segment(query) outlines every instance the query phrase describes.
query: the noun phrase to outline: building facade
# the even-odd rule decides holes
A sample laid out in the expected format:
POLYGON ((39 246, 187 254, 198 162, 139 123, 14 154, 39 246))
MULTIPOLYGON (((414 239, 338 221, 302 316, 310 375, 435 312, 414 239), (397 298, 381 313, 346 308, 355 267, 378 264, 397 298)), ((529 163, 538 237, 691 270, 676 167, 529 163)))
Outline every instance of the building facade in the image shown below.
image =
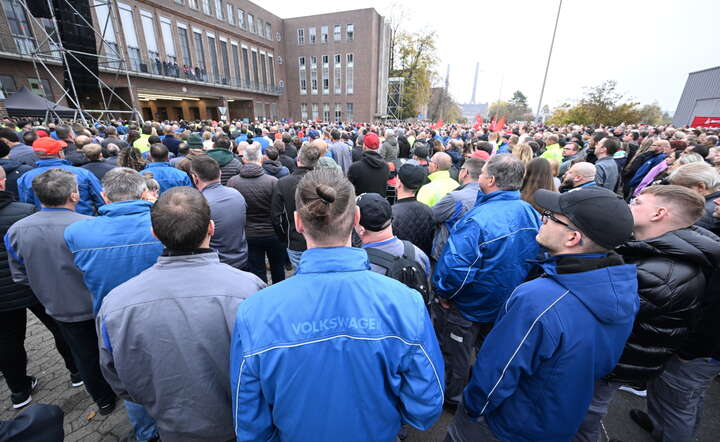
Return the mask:
POLYGON ((673 126, 698 125, 705 126, 720 127, 720 66, 710 68, 690 73, 675 113, 673 117, 673 126))
MULTIPOLYGON (((247 0, 89 0, 92 20, 97 37, 100 77, 116 94, 105 93, 104 102, 97 96, 80 97, 84 109, 123 109, 123 100, 142 112, 144 119, 162 120, 238 118, 257 119, 308 119, 330 121, 368 121, 384 113, 386 99, 389 26, 373 8, 289 19, 283 19, 247 0)), ((0 79, 5 96, 22 87, 65 105, 73 106, 64 95, 64 75, 60 53, 43 45, 54 28, 52 20, 34 18, 19 0, 0 0, 0 79), (33 55, 43 58, 45 66, 37 70, 33 55)))

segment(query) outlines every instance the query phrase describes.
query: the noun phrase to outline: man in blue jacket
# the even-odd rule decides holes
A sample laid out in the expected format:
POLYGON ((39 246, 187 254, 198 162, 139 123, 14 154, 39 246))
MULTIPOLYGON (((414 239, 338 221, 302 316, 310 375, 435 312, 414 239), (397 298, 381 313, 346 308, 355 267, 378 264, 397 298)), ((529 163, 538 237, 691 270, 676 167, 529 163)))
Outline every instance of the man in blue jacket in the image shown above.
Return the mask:
POLYGON ((529 260, 536 258, 539 248, 534 238, 541 224, 537 211, 519 197, 524 174, 524 163, 507 153, 494 156, 484 165, 478 181, 480 189, 475 206, 453 228, 435 269, 433 280, 438 298, 431 304, 435 325, 445 357, 447 378, 446 401, 453 406, 459 402, 474 360, 474 354, 491 328, 501 307, 515 288, 525 280, 531 267, 529 260))
MULTIPOLYGON (((104 197, 108 203, 99 210, 100 216, 70 225, 65 231, 65 241, 73 255, 75 264, 83 273, 84 282, 93 297, 93 312, 97 315, 104 298, 110 291, 153 265, 164 249, 162 245, 152 234, 150 214, 152 203, 147 201, 148 193, 145 178, 133 169, 118 167, 106 173, 103 179, 104 197)), ((142 441, 153 439, 157 433, 154 422, 143 407, 130 402, 125 402, 129 417, 133 423, 137 440, 142 441)))
POLYGON ((494 327, 484 341, 460 406, 447 432, 453 442, 477 440, 548 441, 568 441, 573 437, 584 418, 593 396, 596 381, 607 374, 615 367, 632 328, 639 305, 636 266, 624 264, 622 258, 610 250, 632 238, 633 218, 627 205, 619 196, 604 188, 588 187, 561 194, 541 189, 535 193, 535 202, 544 208, 543 221, 537 240, 547 251, 546 258, 540 263, 544 272, 543 276, 519 286, 501 308, 494 327))
POLYGON ((152 162, 147 165, 143 172, 147 171, 152 173, 154 178, 159 184, 161 193, 175 186, 192 186, 190 179, 184 171, 172 167, 169 162, 169 151, 166 145, 157 143, 150 146, 150 158, 152 162))
POLYGON ((231 343, 230 372, 236 440, 295 441, 395 441, 403 423, 425 430, 436 421, 442 410, 444 376, 440 351, 427 311, 420 295, 400 282, 371 271, 365 250, 351 247, 351 232, 360 220, 352 184, 337 169, 320 169, 307 173, 298 185, 296 195, 295 226, 305 237, 308 248, 302 255, 296 275, 258 292, 239 305, 231 343))
POLYGON ((62 150, 67 143, 48 137, 42 137, 33 142, 33 149, 40 159, 36 164, 35 168, 24 173, 17 181, 17 188, 20 201, 33 204, 40 210, 41 205, 32 188, 32 182, 34 178, 49 169, 54 168, 60 168, 71 172, 77 176, 80 199, 77 204, 76 212, 86 215, 93 215, 98 208, 104 205, 104 201, 101 195, 102 189, 100 182, 90 170, 73 166, 64 159, 64 154, 62 150))

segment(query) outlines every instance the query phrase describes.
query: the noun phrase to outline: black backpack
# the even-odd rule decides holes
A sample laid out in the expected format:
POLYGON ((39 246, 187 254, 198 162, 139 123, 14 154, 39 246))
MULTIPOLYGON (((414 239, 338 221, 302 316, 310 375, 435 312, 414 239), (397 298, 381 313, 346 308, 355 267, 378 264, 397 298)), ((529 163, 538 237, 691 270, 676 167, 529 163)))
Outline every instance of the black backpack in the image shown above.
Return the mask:
POLYGON ((390 277, 419 292, 426 304, 429 302, 430 294, 426 272, 415 260, 415 248, 413 244, 407 241, 402 241, 404 246, 404 251, 402 256, 395 256, 373 247, 365 248, 371 263, 386 269, 386 276, 390 277))

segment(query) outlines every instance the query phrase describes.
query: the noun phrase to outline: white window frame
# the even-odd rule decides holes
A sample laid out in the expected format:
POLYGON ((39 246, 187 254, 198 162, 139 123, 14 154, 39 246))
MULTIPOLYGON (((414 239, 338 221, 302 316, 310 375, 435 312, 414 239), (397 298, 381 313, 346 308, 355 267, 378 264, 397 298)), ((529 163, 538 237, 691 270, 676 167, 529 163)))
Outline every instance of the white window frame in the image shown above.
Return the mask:
POLYGON ((311 27, 309 28, 308 29, 308 44, 313 45, 317 43, 317 32, 316 27, 311 27))
POLYGON ((355 39, 354 30, 354 24, 347 24, 346 27, 346 35, 347 41, 352 41, 355 39))
POLYGON ((339 24, 335 24, 337 25, 333 25, 333 41, 341 41, 342 39, 342 26, 339 24))
POLYGON ((329 41, 329 26, 327 25, 323 25, 322 27, 321 25, 320 38, 320 43, 323 44, 327 44, 329 41))
POLYGON ((298 45, 304 45, 305 43, 305 37, 304 33, 305 29, 303 28, 298 28, 297 31, 297 41, 298 45))
POLYGON ((230 24, 234 26, 235 24, 235 6, 230 3, 226 3, 226 14, 229 25, 230 24))
POLYGON ((223 21, 224 19, 224 13, 223 9, 222 0, 215 0, 214 5, 215 13, 215 17, 219 20, 223 21))

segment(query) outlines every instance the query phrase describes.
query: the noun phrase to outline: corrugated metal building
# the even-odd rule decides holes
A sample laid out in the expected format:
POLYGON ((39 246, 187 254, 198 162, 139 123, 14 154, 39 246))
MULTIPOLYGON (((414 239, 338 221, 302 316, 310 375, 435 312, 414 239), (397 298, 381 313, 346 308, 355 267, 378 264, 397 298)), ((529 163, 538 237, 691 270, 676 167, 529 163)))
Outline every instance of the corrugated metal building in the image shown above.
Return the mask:
POLYGON ((720 117, 720 66, 716 67, 710 68, 690 73, 673 118, 673 125, 676 126, 690 125, 695 117, 720 117))

